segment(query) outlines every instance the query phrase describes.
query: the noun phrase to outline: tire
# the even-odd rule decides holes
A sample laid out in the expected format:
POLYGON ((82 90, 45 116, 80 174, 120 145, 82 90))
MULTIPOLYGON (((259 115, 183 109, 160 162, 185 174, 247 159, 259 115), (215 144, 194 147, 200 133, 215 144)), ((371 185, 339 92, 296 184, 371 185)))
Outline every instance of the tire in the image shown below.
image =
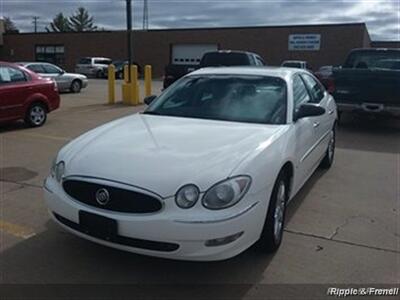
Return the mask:
POLYGON ((271 253, 276 252, 280 245, 281 245, 285 220, 286 212, 286 205, 288 200, 289 194, 289 183, 290 181, 285 170, 282 170, 279 175, 274 185, 265 221, 261 236, 258 242, 259 248, 264 252, 271 253))
POLYGON ((40 103, 41 102, 37 102, 32 104, 29 108, 26 113, 25 120, 26 124, 31 127, 39 127, 43 125, 46 121, 47 117, 47 110, 44 104, 40 103))
POLYGON ((332 165, 334 160, 335 148, 336 137, 335 126, 334 126, 331 131, 330 138, 327 149, 325 155, 320 164, 320 167, 324 169, 329 169, 332 165))
POLYGON ((104 76, 103 71, 102 70, 98 70, 96 73, 96 78, 103 78, 104 76))
POLYGON ((79 93, 81 91, 82 85, 80 81, 78 80, 73 80, 72 84, 71 82, 70 91, 73 93, 79 93))

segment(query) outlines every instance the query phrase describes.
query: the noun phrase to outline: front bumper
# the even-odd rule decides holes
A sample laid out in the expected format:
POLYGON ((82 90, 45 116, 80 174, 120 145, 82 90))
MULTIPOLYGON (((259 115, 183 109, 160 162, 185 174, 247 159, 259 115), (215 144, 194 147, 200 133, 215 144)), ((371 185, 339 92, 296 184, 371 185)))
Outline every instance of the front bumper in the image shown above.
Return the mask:
POLYGON ((89 79, 85 78, 81 80, 82 84, 82 88, 86 88, 88 85, 88 80, 89 79))
POLYGON ((198 203, 192 208, 188 210, 180 209, 176 206, 173 198, 163 199, 164 205, 163 209, 157 213, 145 214, 133 214, 110 211, 86 205, 71 198, 55 180, 49 177, 45 183, 44 192, 49 211, 54 220, 67 230, 81 237, 103 245, 135 253, 173 259, 208 261, 228 259, 244 251, 259 239, 262 229, 266 213, 267 202, 264 191, 251 195, 247 195, 234 207, 225 210, 204 212, 204 208, 198 203), (118 237, 111 240, 100 239, 92 235, 85 234, 79 227, 79 214, 80 210, 116 220, 118 225, 118 237), (206 246, 206 241, 227 237, 238 234, 238 238, 226 244, 217 246, 206 246))
POLYGON ((338 111, 341 112, 353 112, 357 113, 378 114, 389 115, 393 116, 400 117, 400 107, 396 106, 392 106, 379 103, 364 103, 360 104, 352 103, 337 103, 338 111))

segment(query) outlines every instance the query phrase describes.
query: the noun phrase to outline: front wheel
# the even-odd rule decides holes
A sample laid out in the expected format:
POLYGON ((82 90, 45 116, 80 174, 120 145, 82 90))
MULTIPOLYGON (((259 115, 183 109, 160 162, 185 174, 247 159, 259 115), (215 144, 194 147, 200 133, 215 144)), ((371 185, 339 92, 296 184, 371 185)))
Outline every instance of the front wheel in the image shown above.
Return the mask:
POLYGON ((70 89, 72 93, 79 93, 81 90, 82 86, 80 81, 78 80, 74 80, 71 84, 71 85, 70 89))
POLYGON ((41 103, 33 103, 29 108, 26 114, 25 121, 30 127, 38 127, 43 125, 46 121, 47 116, 47 112, 45 106, 41 103))
POLYGON ((336 136, 335 130, 335 126, 334 126, 331 131, 329 135, 329 140, 327 149, 324 157, 321 162, 320 167, 325 169, 329 169, 332 165, 334 160, 335 148, 335 141, 336 143, 335 134, 336 136))
POLYGON ((289 194, 289 181, 285 171, 281 171, 275 183, 271 197, 266 218, 260 239, 258 243, 261 249, 266 252, 271 253, 275 252, 279 247, 281 243, 282 239, 285 219, 286 210, 286 206, 289 194))

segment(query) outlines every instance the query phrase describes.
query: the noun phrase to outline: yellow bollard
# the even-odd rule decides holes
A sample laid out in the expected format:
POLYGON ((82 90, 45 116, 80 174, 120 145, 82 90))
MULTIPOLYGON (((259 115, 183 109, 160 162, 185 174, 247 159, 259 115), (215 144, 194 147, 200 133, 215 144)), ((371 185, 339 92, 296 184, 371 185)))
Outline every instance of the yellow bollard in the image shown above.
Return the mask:
POLYGON ((152 81, 152 68, 150 65, 146 65, 145 68, 144 78, 145 82, 145 97, 147 97, 151 95, 152 93, 152 85, 151 87, 152 81))
POLYGON ((114 104, 115 102, 115 66, 112 64, 110 64, 108 68, 108 103, 110 104, 114 104))
POLYGON ((129 66, 128 65, 124 65, 124 71, 123 78, 125 83, 128 83, 129 81, 129 72, 128 74, 129 70, 129 66))
POLYGON ((139 103, 138 90, 139 92, 138 81, 138 69, 136 65, 131 65, 130 70, 131 74, 130 91, 130 97, 131 95, 130 102, 131 100, 130 104, 133 105, 138 105, 139 103))

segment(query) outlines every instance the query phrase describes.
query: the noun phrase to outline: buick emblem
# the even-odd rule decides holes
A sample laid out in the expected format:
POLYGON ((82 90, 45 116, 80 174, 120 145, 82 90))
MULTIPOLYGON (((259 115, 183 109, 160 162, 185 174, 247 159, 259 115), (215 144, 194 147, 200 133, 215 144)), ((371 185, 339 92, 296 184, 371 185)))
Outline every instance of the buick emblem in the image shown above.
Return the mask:
POLYGON ((103 206, 107 204, 109 201, 110 200, 110 196, 108 190, 104 188, 100 188, 102 189, 97 190, 95 195, 97 203, 103 206))

